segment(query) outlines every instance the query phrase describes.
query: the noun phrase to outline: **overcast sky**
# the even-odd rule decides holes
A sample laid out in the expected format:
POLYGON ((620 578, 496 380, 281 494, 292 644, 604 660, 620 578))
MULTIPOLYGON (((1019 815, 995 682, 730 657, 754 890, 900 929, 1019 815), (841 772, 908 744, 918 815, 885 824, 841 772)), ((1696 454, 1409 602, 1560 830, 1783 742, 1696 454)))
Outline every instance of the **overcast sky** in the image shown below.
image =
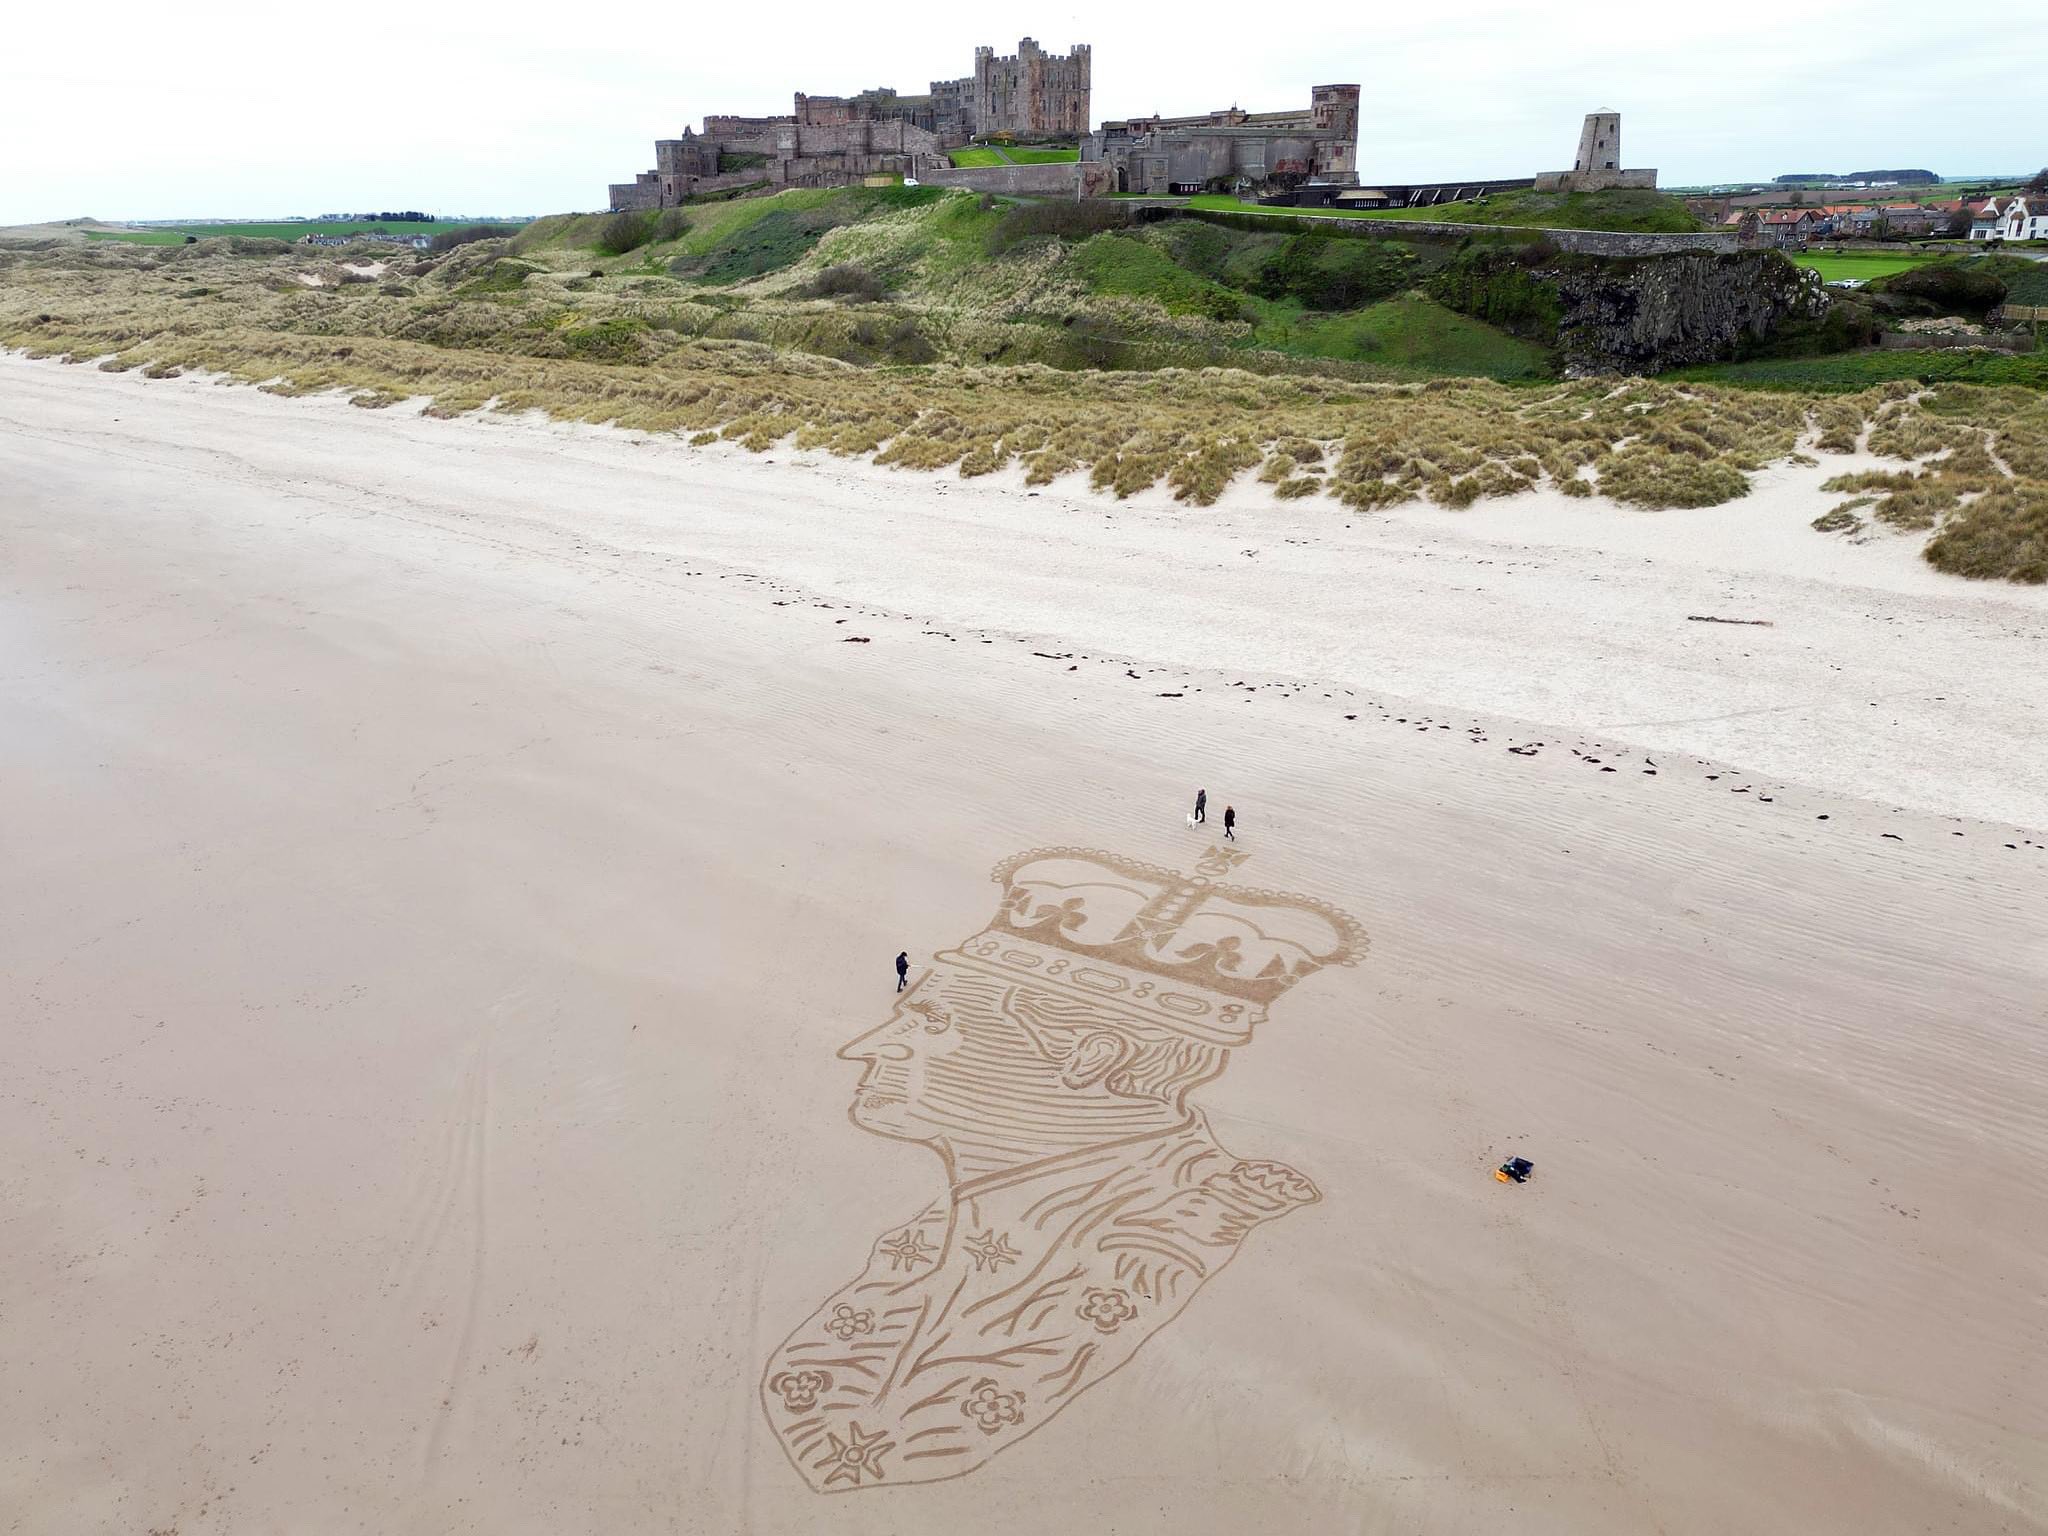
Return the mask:
POLYGON ((1053 50, 1093 43, 1095 117, 1305 105, 1311 83, 1348 80, 1364 87, 1359 162, 1365 180, 1524 175, 1569 165, 1581 115, 1596 108, 1622 112, 1625 165, 1659 167, 1665 184, 1902 165, 1959 173, 2032 169, 2048 159, 2048 29, 2039 0, 1980 0, 1954 9, 1917 0, 1583 0, 1572 6, 1453 0, 1425 7, 1266 11, 1241 4, 992 7, 910 1, 893 7, 726 5, 449 0, 402 6, 73 0, 15 8, 0 55, 0 224, 91 214, 103 218, 258 216, 412 207, 443 213, 530 213, 603 207, 606 184, 652 166, 652 143, 713 111, 788 112, 793 90, 838 94, 883 83, 908 92, 969 72, 977 42, 1010 52, 1022 33, 1053 50))

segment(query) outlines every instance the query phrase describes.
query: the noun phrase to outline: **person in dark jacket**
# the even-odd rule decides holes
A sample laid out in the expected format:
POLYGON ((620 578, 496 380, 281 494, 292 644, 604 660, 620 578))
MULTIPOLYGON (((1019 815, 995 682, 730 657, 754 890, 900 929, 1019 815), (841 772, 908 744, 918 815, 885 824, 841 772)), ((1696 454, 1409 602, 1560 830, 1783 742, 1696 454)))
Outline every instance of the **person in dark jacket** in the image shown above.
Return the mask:
POLYGON ((1195 798, 1193 815, 1196 823, 1204 823, 1206 819, 1206 789, 1199 789, 1195 798))
POLYGON ((899 952, 894 963, 898 979, 897 988, 899 992, 904 989, 907 982, 907 974, 909 967, 907 952, 899 952))
POLYGON ((1235 840, 1234 828, 1236 819, 1234 807, 1227 805, 1224 814, 1224 835, 1227 840, 1235 840))

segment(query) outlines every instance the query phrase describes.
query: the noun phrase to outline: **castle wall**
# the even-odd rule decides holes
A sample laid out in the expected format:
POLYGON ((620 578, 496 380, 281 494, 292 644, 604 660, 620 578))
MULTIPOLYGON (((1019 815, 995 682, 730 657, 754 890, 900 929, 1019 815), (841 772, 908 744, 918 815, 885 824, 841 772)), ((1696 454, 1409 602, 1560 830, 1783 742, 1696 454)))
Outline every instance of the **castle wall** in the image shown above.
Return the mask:
POLYGON ((1013 196, 1075 196, 1080 183, 1080 167, 1074 162, 1048 164, 1018 165, 1010 164, 988 167, 931 169, 921 174, 919 179, 926 184, 1013 196))
POLYGON ((1197 117, 1133 119, 1106 125, 1083 143, 1082 160, 1106 162, 1113 167, 1118 190, 1161 195, 1218 181, 1246 180, 1256 184, 1331 181, 1348 185, 1355 182, 1359 87, 1352 85, 1315 86, 1308 111, 1253 113, 1230 109, 1197 117))
POLYGON ((1658 170, 1641 168, 1617 171, 1563 172, 1540 173, 1534 180, 1535 190, 1547 192, 1588 192, 1617 189, 1656 190, 1658 170))

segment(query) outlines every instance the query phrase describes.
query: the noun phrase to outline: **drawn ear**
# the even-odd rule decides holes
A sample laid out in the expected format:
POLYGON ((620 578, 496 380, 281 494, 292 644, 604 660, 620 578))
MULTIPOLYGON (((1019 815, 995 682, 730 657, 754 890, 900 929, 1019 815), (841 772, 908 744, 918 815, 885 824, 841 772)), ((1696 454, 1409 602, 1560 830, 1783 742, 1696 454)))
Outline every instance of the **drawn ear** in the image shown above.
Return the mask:
POLYGON ((1097 1031, 1085 1035, 1075 1046, 1062 1068, 1061 1079, 1065 1086, 1078 1089, 1093 1086, 1121 1066, 1130 1052, 1129 1042, 1112 1033, 1097 1031))

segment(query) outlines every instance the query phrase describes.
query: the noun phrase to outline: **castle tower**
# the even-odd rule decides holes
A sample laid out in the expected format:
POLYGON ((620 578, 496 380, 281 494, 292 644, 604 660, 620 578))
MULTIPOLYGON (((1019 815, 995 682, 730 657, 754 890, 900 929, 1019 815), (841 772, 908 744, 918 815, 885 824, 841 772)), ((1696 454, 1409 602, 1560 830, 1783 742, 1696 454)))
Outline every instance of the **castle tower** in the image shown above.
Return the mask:
POLYGON ((1574 173, 1597 172, 1615 172, 1620 170, 1620 115, 1614 112, 1595 112, 1586 115, 1573 168, 1574 173))
POLYGON ((1311 115, 1315 126, 1317 143, 1313 171, 1318 178, 1340 181, 1353 181, 1356 175, 1361 89, 1358 84, 1323 84, 1311 88, 1311 115))
POLYGON ((1090 56, 1085 44, 1064 56, 1047 53, 1033 38, 1021 38, 1017 53, 999 57, 991 47, 975 48, 975 72, 970 86, 972 129, 979 133, 1085 134, 1090 124, 1090 56))

